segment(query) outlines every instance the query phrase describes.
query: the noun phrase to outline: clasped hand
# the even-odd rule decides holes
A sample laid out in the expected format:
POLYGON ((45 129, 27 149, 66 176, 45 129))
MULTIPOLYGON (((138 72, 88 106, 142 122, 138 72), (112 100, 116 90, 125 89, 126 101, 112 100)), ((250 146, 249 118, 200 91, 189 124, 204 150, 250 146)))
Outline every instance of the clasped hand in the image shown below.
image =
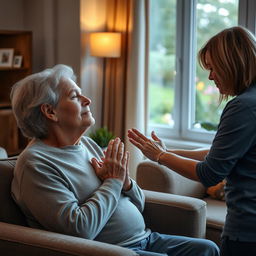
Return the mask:
POLYGON ((123 188, 124 190, 128 190, 131 186, 131 182, 129 176, 129 170, 128 166, 129 158, 129 152, 125 152, 124 149, 124 144, 125 143, 121 142, 120 138, 116 138, 115 140, 111 140, 108 145, 107 150, 103 153, 105 154, 103 158, 99 161, 95 158, 92 159, 92 165, 94 169, 97 176, 103 181, 109 178, 113 178, 121 180, 123 184, 123 188))
POLYGON ((151 136, 153 140, 149 139, 142 134, 136 129, 133 128, 133 129, 128 130, 128 137, 130 142, 141 150, 144 155, 151 160, 157 162, 161 153, 166 151, 166 148, 163 142, 158 138, 154 132, 151 133, 151 136))

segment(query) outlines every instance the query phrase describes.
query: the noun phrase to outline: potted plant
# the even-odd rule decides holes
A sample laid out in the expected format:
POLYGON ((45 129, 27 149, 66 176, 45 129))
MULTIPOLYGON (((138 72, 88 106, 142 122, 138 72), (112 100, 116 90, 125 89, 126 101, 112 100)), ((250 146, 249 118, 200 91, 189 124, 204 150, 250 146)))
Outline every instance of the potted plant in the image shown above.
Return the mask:
POLYGON ((102 148, 106 148, 108 145, 108 144, 111 139, 115 138, 114 134, 112 132, 108 131, 107 127, 103 127, 98 129, 97 129, 93 132, 89 133, 88 137, 89 136, 92 139, 102 148))

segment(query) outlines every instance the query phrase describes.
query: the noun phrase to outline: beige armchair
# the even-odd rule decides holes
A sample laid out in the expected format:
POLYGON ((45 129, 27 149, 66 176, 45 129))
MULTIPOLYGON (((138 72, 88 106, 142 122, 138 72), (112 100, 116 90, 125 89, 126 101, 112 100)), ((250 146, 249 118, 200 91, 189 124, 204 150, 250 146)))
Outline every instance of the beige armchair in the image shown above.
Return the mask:
MULTIPOLYGON (((16 158, 11 158, 7 159, 0 159, 0 202, 1 206, 0 211, 0 241, 1 255, 17 256, 43 255, 52 256, 69 256, 73 255, 80 256, 102 256, 117 255, 124 256, 136 255, 134 252, 128 249, 104 243, 42 230, 31 228, 26 225, 26 221, 24 216, 12 199, 10 192, 10 188, 13 175, 13 169, 15 165, 16 158)), ((206 205, 203 201, 196 199, 190 199, 186 197, 150 191, 145 191, 146 203, 144 213, 144 217, 148 227, 155 231, 172 234, 183 235, 194 237, 205 237, 206 205)))
POLYGON ((206 219, 206 238, 211 240, 220 246, 220 239, 222 230, 224 225, 227 208, 225 202, 210 198, 206 194, 206 189, 201 183, 193 181, 182 176, 173 171, 166 167, 159 164, 148 160, 141 162, 138 166, 137 171, 137 175, 136 179, 139 186, 144 189, 155 191, 162 192, 175 195, 180 195, 190 197, 192 201, 196 198, 203 200, 207 204, 206 219))

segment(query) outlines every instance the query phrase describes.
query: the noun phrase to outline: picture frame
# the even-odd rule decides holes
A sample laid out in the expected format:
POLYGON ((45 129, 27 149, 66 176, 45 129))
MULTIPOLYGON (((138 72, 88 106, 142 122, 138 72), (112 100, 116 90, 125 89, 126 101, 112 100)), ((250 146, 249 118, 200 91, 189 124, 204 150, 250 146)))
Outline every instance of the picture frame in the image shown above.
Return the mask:
POLYGON ((20 68, 22 65, 22 61, 23 57, 21 55, 17 55, 13 57, 13 67, 16 68, 20 68))
POLYGON ((13 63, 13 61, 14 49, 10 48, 0 48, 0 68, 5 68, 12 67, 13 63))

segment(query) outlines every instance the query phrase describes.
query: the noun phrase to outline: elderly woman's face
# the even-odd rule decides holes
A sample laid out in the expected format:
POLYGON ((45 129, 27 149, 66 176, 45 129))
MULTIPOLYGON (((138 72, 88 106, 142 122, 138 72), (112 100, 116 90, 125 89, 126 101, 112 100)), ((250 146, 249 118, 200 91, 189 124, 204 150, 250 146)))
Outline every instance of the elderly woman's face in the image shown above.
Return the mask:
POLYGON ((77 86, 75 82, 70 79, 68 80, 63 79, 60 84, 61 92, 60 98, 58 103, 55 109, 56 115, 58 119, 58 123, 61 128, 71 132, 72 133, 77 131, 82 133, 87 130, 90 126, 94 124, 95 121, 93 117, 89 107, 91 100, 81 94, 81 89, 77 86))

